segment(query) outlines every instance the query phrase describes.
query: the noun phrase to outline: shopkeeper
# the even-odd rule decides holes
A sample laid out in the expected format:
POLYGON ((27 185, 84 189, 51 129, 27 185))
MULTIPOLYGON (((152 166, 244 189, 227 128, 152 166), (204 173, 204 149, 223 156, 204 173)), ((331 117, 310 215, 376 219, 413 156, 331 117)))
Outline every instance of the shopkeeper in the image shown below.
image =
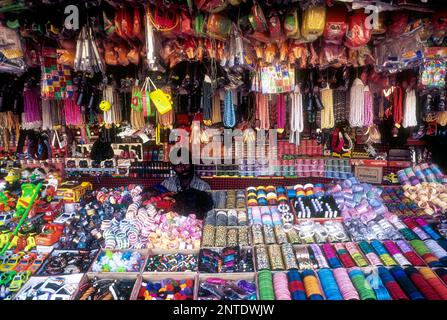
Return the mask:
POLYGON ((171 164, 176 176, 168 178, 160 184, 170 192, 179 192, 184 191, 190 189, 195 189, 201 191, 210 191, 211 189, 208 183, 199 178, 195 174, 195 169, 192 163, 192 156, 188 149, 179 149, 178 153, 180 154, 184 153, 189 155, 189 159, 188 163, 184 163, 181 161, 177 164, 171 164))

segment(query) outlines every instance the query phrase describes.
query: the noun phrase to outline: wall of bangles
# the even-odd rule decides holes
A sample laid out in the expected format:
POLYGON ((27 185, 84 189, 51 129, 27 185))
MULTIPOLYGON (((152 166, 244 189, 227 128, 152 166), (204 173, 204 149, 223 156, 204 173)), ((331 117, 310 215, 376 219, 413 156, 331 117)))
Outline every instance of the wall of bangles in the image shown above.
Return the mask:
POLYGON ((447 160, 443 150, 447 141, 446 77, 447 63, 447 6, 432 0, 216 0, 172 1, 168 0, 20 1, 0 0, 0 290, 1 300, 447 300, 447 160), (224 133, 224 128, 242 131, 229 150, 217 143, 212 152, 231 155, 231 163, 201 161, 194 172, 211 186, 212 206, 203 217, 181 206, 178 194, 162 192, 153 186, 175 175, 170 162, 170 151, 179 141, 203 150, 224 133), (267 131, 266 144, 256 151, 248 147, 267 131), (260 153, 274 155, 265 162, 250 162, 260 153), (173 131, 183 129, 181 136, 173 139, 173 131), (78 9, 66 14, 67 5, 78 9))

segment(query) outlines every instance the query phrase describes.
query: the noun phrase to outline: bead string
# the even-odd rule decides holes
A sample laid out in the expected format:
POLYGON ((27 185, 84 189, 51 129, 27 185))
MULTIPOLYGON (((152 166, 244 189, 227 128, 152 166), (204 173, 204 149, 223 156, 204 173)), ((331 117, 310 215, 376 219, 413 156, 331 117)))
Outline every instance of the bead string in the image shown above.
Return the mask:
POLYGON ((417 126, 416 102, 417 101, 416 97, 416 93, 414 89, 407 88, 405 97, 404 106, 404 113, 402 122, 402 126, 405 128, 413 127, 417 126))
POLYGON ((369 127, 373 125, 374 116, 373 111, 372 95, 370 91, 369 86, 365 86, 364 91, 364 120, 363 124, 365 127, 369 127))
POLYGON ((350 103, 349 122, 352 127, 362 127, 364 122, 364 90, 365 86, 360 78, 355 79, 351 88, 350 95, 350 103))
POLYGON ((225 90, 224 111, 224 119, 223 123, 226 128, 233 128, 236 124, 236 116, 235 109, 233 101, 233 92, 229 90, 227 90, 226 92, 225 90))
POLYGON ((297 145, 301 145, 301 133, 303 132, 304 128, 303 104, 303 98, 300 92, 298 86, 296 91, 290 95, 291 97, 291 108, 290 133, 289 142, 297 145))
POLYGON ((284 132, 285 128, 285 124, 286 120, 285 121, 286 116, 285 103, 285 97, 283 94, 279 94, 277 97, 277 129, 279 133, 280 133, 284 132))
POLYGON ((324 129, 330 129, 334 127, 335 123, 334 110, 334 106, 333 91, 328 85, 328 87, 322 90, 321 91, 321 98, 324 108, 321 112, 321 128, 324 129))

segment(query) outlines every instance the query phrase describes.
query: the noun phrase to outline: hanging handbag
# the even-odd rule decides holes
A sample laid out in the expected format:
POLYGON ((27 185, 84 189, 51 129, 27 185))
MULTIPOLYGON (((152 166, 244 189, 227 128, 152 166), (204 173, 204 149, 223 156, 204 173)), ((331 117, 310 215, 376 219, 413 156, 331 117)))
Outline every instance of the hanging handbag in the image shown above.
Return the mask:
POLYGON ((225 41, 228 37, 231 32, 232 28, 232 23, 230 19, 229 19, 225 16, 218 14, 213 13, 209 15, 208 19, 206 32, 209 37, 215 38, 222 41, 225 41))
POLYGON ((318 39, 323 33, 325 25, 326 17, 326 7, 312 7, 304 11, 303 16, 302 28, 301 32, 303 37, 308 41, 312 42, 318 39))
POLYGON ((163 10, 158 7, 152 7, 147 10, 147 15, 154 28, 163 33, 170 32, 176 28, 180 22, 180 15, 170 10, 163 10))
POLYGON ((217 13, 223 11, 228 5, 228 1, 226 0, 196 0, 195 2, 197 7, 200 11, 204 11, 212 13, 217 13))
POLYGON ((155 110, 153 110, 151 106, 151 102, 149 84, 149 78, 146 78, 141 88, 140 92, 135 94, 135 97, 139 100, 136 102, 141 102, 141 108, 143 112, 145 117, 154 116, 155 114, 155 110))
POLYGON ((167 113, 172 110, 172 98, 171 96, 160 89, 158 89, 150 78, 149 77, 147 78, 155 89, 155 91, 150 92, 150 99, 157 109, 158 112, 162 115, 166 114, 167 113))
POLYGON ((298 16, 298 10, 293 10, 286 14, 284 20, 284 30, 286 34, 287 37, 293 39, 299 39, 301 36, 299 25, 298 16))

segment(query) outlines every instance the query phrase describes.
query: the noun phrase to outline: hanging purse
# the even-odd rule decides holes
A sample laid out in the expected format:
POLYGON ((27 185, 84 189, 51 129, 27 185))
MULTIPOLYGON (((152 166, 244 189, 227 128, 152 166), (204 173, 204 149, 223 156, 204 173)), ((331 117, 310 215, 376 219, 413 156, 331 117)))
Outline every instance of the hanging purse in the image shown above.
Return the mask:
POLYGON ((180 16, 174 12, 169 10, 163 10, 158 7, 152 7, 147 10, 147 15, 154 28, 161 32, 170 32, 174 30, 177 26, 179 24, 180 16))
POLYGON ((206 11, 212 13, 217 13, 223 11, 228 5, 228 1, 226 0, 197 0, 195 1, 197 8, 201 11, 206 11))
POLYGON ((299 39, 301 36, 299 25, 298 16, 298 10, 293 10, 286 14, 284 20, 284 30, 288 38, 297 39, 299 39))
POLYGON ((155 89, 155 91, 150 92, 150 99, 157 109, 158 112, 162 115, 166 114, 167 113, 172 110, 172 99, 171 95, 168 94, 161 90, 156 87, 152 80, 149 77, 147 78, 155 89))
POLYGON ((224 41, 226 40, 231 32, 232 28, 232 23, 230 19, 229 19, 225 16, 218 14, 213 13, 209 15, 208 19, 206 32, 208 36, 213 37, 219 40, 224 41))

